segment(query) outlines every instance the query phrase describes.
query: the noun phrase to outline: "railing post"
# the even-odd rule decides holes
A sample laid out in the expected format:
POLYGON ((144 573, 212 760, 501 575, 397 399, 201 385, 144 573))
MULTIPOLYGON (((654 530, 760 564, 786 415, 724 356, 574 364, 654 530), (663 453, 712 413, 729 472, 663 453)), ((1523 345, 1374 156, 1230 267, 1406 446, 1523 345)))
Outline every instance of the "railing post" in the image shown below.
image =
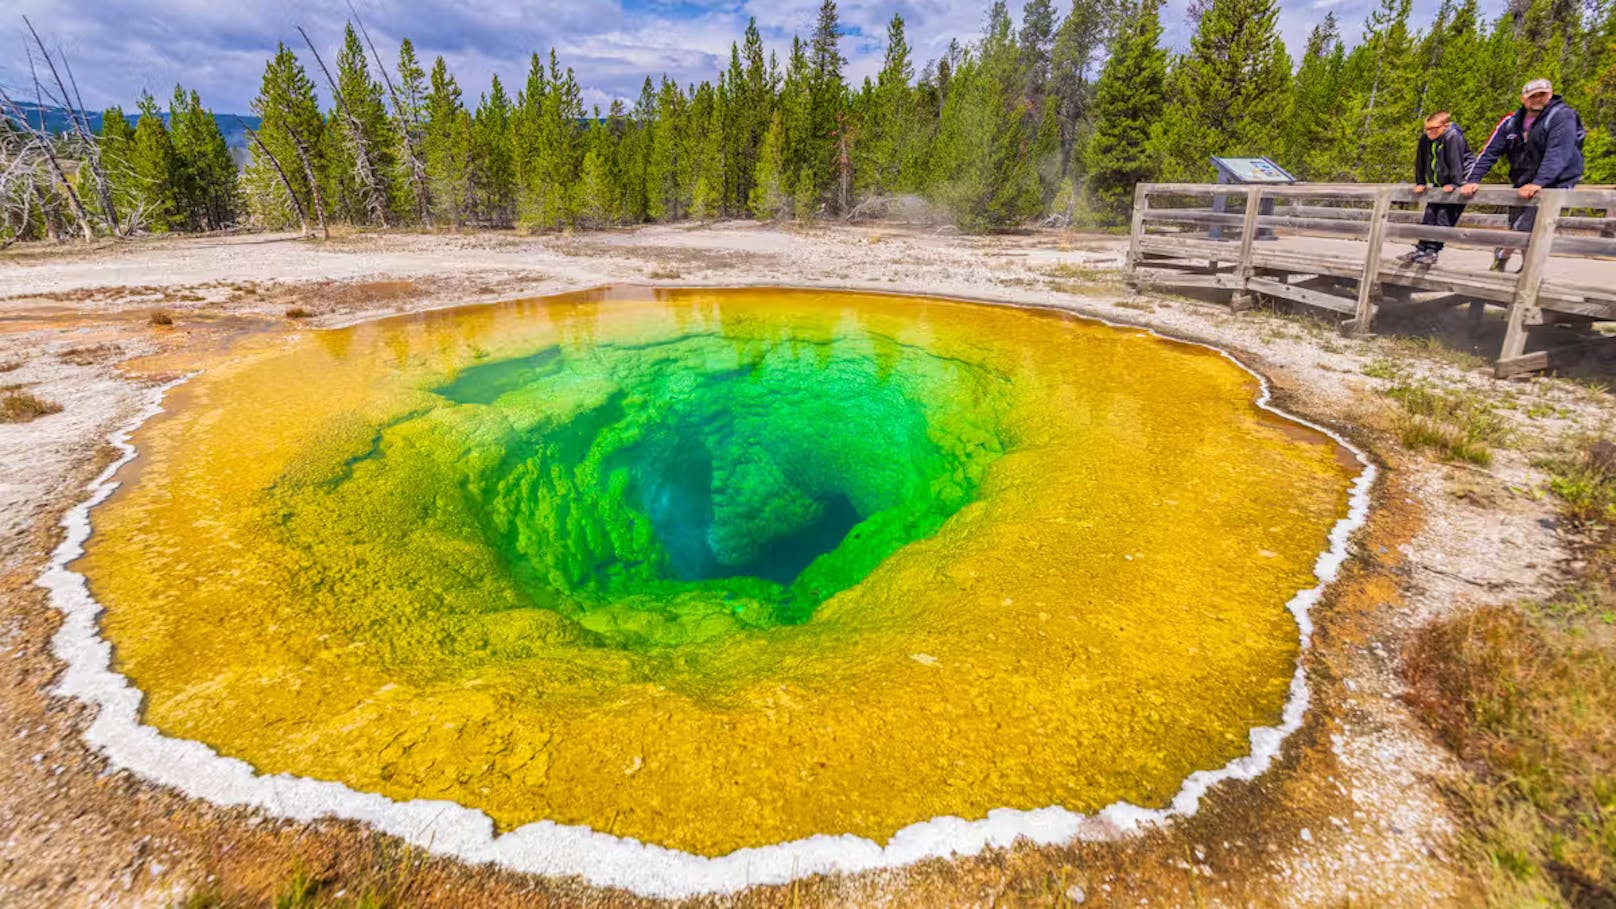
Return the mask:
POLYGON ((1375 304, 1375 290, 1378 278, 1393 188, 1383 187, 1376 191, 1374 205, 1371 215, 1366 256, 1359 280, 1358 294, 1354 319, 1345 326, 1347 333, 1358 336, 1367 335, 1371 330, 1375 304))
POLYGON ((1515 290, 1508 312, 1506 331, 1498 360, 1495 366, 1495 376, 1500 378, 1548 365, 1546 356, 1523 357, 1526 339, 1525 323, 1538 317, 1537 301, 1563 204, 1565 191, 1549 189, 1538 192, 1534 225, 1529 237, 1521 271, 1517 277, 1515 290))
POLYGON ((1250 308, 1254 301, 1254 296, 1248 288, 1248 281, 1253 271, 1252 257, 1262 190, 1261 185, 1252 185, 1246 191, 1245 207, 1239 254, 1234 273, 1235 289, 1231 299, 1232 311, 1240 312, 1250 308))
POLYGON ((1141 182, 1136 184, 1133 203, 1130 242, 1126 263, 1126 272, 1130 284, 1136 284, 1135 275, 1141 255, 1140 249, 1148 201, 1148 184, 1141 182))

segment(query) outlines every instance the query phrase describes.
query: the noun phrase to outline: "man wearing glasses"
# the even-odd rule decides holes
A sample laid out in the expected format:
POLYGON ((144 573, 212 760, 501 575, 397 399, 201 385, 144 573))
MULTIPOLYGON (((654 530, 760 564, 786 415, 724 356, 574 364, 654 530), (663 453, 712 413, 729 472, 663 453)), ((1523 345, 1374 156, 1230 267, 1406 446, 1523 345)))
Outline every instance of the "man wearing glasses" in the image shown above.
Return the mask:
MULTIPOLYGON (((1461 129, 1452 122, 1448 111, 1437 111, 1426 118, 1416 154, 1414 193, 1423 194, 1429 185, 1440 187, 1443 194, 1451 194, 1456 186, 1464 181, 1467 173, 1475 158, 1461 129)), ((1425 207, 1422 223, 1426 226, 1454 228, 1465 208, 1464 204, 1432 202, 1425 207)), ((1406 264, 1428 267, 1435 264, 1444 245, 1441 240, 1419 239, 1414 251, 1399 258, 1406 264)))

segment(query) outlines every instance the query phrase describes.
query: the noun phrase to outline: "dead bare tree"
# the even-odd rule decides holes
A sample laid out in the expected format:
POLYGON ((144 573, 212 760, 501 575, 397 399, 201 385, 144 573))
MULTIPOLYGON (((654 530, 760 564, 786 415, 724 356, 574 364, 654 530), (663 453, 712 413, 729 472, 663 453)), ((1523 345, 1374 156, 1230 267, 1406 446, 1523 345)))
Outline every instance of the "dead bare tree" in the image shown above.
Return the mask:
MULTIPOLYGON (((58 94, 52 96, 38 91, 38 82, 36 74, 36 101, 50 100, 66 112, 74 133, 80 141, 79 154, 83 165, 90 169, 97 194, 109 229, 115 233, 120 223, 110 185, 100 159, 99 146, 89 127, 88 120, 74 80, 74 90, 70 93, 53 56, 46 48, 40 36, 26 15, 23 20, 56 85, 58 94)), ((63 67, 68 69, 70 79, 71 70, 62 54, 63 67)), ((31 69, 33 64, 31 49, 29 55, 31 69)))
POLYGON ((322 234, 323 239, 329 239, 329 231, 323 197, 313 165, 311 152, 308 145, 295 129, 288 122, 283 125, 293 142, 310 188, 311 198, 322 234))
POLYGON ((300 223, 300 232, 302 236, 308 236, 310 229, 309 219, 305 208, 279 159, 262 141, 258 134, 253 130, 239 117, 234 118, 247 136, 270 163, 277 174, 295 209, 300 223))
POLYGON ((387 210, 387 201, 380 177, 360 123, 345 99, 337 83, 324 63, 317 49, 303 28, 298 25, 298 31, 304 38, 319 67, 324 75, 347 125, 346 133, 353 146, 356 172, 360 189, 372 216, 385 228, 390 226, 387 210))
POLYGON ((430 208, 430 199, 426 172, 423 160, 416 147, 413 123, 391 78, 388 68, 380 56, 351 0, 348 6, 382 76, 401 128, 405 152, 416 204, 418 222, 422 224, 428 223, 430 208))
POLYGON ((69 200, 87 242, 94 238, 93 226, 94 222, 78 196, 56 150, 54 139, 44 127, 43 122, 37 126, 30 123, 22 107, 0 85, 0 116, 10 119, 30 139, 19 154, 36 158, 44 162, 55 179, 63 194, 69 200))

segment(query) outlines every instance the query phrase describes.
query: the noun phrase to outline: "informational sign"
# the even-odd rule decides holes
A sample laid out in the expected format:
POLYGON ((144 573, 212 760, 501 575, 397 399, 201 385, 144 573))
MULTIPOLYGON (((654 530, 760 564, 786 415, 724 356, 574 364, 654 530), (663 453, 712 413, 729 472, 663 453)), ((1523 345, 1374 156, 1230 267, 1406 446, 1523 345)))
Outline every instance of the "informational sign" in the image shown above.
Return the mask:
POLYGON ((1224 157, 1214 156, 1210 159, 1219 172, 1219 183, 1254 184, 1288 184, 1297 183, 1296 178, 1270 159, 1263 157, 1224 157))

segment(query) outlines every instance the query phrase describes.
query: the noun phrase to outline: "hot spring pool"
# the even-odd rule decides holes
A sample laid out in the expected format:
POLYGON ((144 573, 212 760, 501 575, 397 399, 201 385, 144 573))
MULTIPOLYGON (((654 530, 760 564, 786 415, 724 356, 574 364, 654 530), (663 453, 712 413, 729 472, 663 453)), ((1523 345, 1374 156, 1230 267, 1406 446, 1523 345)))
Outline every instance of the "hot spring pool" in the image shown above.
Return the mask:
MULTIPOLYGON (((1195 772, 1221 769, 1253 751, 1252 729, 1282 725, 1303 637, 1292 601, 1316 586, 1320 554, 1340 546, 1362 466, 1332 437, 1258 407, 1259 381, 1219 352, 1049 312, 912 297, 803 291, 614 289, 392 319, 247 343, 168 394, 165 413, 140 427, 118 491, 89 514, 93 533, 71 568, 87 578, 113 662, 143 698, 144 743, 191 739, 242 765, 190 750, 184 775, 225 801, 252 785, 245 764, 285 789, 320 780, 337 810, 399 832, 388 803, 453 803, 457 824, 479 812, 539 853, 539 869, 589 872, 589 844, 648 843, 680 868, 738 851, 767 865, 770 848, 827 834, 794 852, 792 873, 818 870, 840 847, 875 855, 905 828, 946 846, 948 825, 988 818, 1066 819, 1119 803, 1164 808, 1195 772)), ((468 857, 500 857, 478 842, 468 857)))

